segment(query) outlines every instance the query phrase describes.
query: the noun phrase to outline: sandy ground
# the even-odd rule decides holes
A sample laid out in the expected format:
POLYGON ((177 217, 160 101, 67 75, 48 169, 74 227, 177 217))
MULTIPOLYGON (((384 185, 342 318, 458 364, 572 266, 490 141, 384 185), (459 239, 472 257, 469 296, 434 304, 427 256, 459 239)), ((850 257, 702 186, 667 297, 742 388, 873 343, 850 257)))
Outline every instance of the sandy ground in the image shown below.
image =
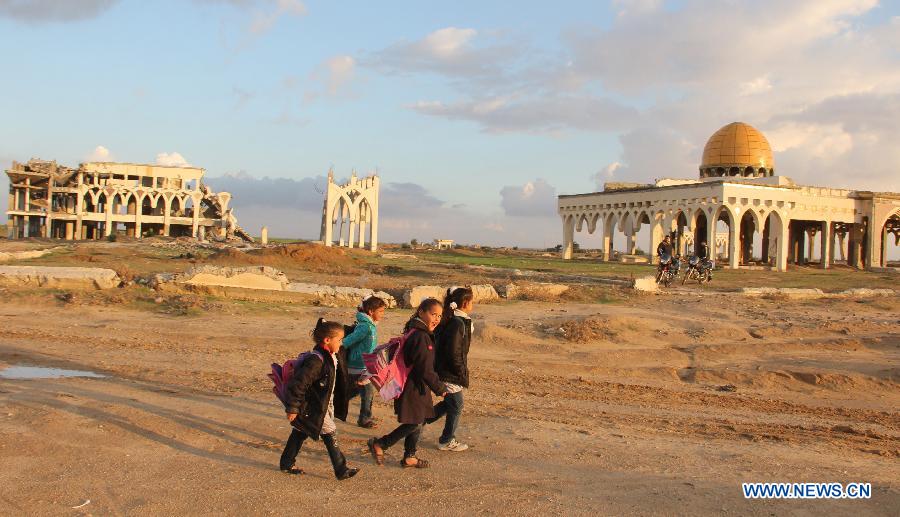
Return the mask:
MULTIPOLYGON (((810 301, 752 300, 726 294, 633 297, 616 304, 509 303, 477 307, 478 329, 470 359, 473 375, 459 436, 473 448, 459 454, 434 450, 439 429, 427 428, 420 453, 434 464, 431 470, 399 469, 400 446, 388 451, 387 466, 377 468, 365 453, 365 441, 373 432, 339 423, 339 440, 352 463, 363 468, 359 476, 343 483, 334 480, 322 443, 307 443, 298 460, 309 474, 292 478, 277 471, 278 457, 289 430, 265 376, 270 364, 309 348, 308 331, 317 315, 350 320, 353 311, 312 307, 255 311, 219 309, 188 318, 115 307, 0 299, 0 367, 21 364, 92 370, 108 377, 0 381, 0 513, 5 515, 358 514, 595 514, 896 515, 900 512, 900 302, 896 298, 865 301, 831 300, 810 301), (874 494, 870 500, 780 501, 744 500, 740 483, 755 481, 871 482, 874 494), (563 337, 558 328, 580 334, 581 343, 563 337)), ((398 330, 409 311, 391 311, 382 325, 382 337, 398 330)), ((395 425, 390 405, 376 403, 382 433, 395 425)))

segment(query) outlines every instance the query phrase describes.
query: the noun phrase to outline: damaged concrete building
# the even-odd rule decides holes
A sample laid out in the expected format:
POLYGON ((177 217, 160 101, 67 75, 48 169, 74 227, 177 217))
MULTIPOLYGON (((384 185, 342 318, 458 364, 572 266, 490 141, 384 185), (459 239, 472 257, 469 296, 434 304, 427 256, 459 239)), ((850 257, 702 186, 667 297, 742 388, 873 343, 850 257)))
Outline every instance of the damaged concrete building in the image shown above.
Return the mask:
POLYGON ((70 240, 97 239, 121 234, 131 237, 162 236, 254 240, 238 224, 230 206, 231 194, 225 192, 215 193, 201 181, 205 172, 203 168, 105 162, 81 163, 78 168, 65 167, 52 161, 33 159, 25 163, 14 162, 6 172, 9 178, 8 225, 8 238, 46 237, 70 240))

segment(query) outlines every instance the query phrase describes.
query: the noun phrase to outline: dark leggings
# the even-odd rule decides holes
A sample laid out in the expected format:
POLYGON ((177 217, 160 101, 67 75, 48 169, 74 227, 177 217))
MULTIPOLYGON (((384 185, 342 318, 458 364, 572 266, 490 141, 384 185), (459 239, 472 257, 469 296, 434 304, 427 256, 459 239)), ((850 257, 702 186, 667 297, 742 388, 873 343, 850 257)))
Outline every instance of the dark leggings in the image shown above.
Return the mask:
POLYGON ((376 440, 376 443, 383 449, 387 449, 397 443, 400 439, 404 439, 404 459, 412 457, 415 457, 418 443, 423 428, 423 424, 402 424, 388 434, 376 440))
MULTIPOLYGON (((287 470, 294 466, 297 454, 299 453, 303 443, 308 437, 305 433, 301 432, 294 428, 286 444, 280 460, 280 469, 287 470)), ((322 434, 321 437, 325 445, 336 476, 339 477, 347 470, 346 460, 337 443, 335 433, 330 434, 322 434)))

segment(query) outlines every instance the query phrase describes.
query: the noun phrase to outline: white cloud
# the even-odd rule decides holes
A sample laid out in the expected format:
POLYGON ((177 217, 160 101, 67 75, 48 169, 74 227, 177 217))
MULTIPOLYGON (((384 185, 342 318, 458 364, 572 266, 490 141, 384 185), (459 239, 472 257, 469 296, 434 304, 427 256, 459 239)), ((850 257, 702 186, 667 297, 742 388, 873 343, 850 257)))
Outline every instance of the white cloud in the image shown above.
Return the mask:
POLYGON ((184 167, 190 167, 191 165, 180 153, 176 152, 169 153, 165 152, 157 153, 156 160, 156 164, 165 166, 184 167))
POLYGON ((454 27, 447 27, 433 32, 424 38, 423 45, 433 56, 444 58, 449 58, 459 55, 463 49, 478 32, 474 29, 462 29, 454 27))
POLYGON ((419 113, 451 119, 472 121, 480 124, 486 132, 554 132, 572 129, 594 131, 608 131, 626 128, 638 118, 638 110, 608 99, 586 96, 533 96, 529 95, 475 99, 447 104, 440 101, 420 101, 408 107, 419 113))
POLYGON ((86 161, 91 162, 96 162, 113 161, 114 159, 110 151, 105 146, 99 145, 86 157, 86 161))
POLYGON ((285 16, 292 16, 299 17, 307 14, 307 10, 305 4, 298 0, 275 0, 267 11, 255 11, 249 30, 252 34, 257 35, 267 32, 274 26, 279 19, 285 16))
POLYGON ((759 94, 767 92, 772 89, 772 85, 767 75, 756 78, 751 81, 744 82, 739 85, 740 96, 746 96, 759 94))
POLYGON ((532 182, 527 182, 520 186, 504 186, 500 192, 502 209, 507 216, 531 217, 550 217, 555 215, 557 206, 556 188, 542 179, 537 179, 532 182))
MULTIPOLYGON (((356 60, 348 55, 337 55, 323 61, 316 67, 309 77, 314 86, 303 95, 308 100, 313 100, 323 95, 331 97, 338 97, 352 94, 352 83, 356 74, 356 60)), ((298 80, 294 77, 288 77, 283 80, 284 86, 289 89, 295 88, 298 80)))
POLYGON ((77 21, 92 18, 98 16, 116 4, 119 0, 0 0, 0 16, 30 23, 59 22, 77 21))
POLYGON ((622 167, 622 163, 616 161, 609 164, 602 169, 596 172, 591 178, 598 190, 602 190, 603 184, 614 179, 616 171, 622 167))

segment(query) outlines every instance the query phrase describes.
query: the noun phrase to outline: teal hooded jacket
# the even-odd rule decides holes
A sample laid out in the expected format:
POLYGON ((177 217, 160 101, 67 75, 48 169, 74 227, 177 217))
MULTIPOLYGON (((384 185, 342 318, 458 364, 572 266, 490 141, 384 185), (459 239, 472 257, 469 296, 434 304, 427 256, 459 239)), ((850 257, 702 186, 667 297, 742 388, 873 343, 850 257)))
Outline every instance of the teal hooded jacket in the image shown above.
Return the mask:
POLYGON ((347 351, 347 367, 353 369, 365 369, 365 364, 361 355, 365 353, 372 353, 377 345, 377 331, 376 326, 372 319, 366 314, 362 312, 356 312, 356 327, 353 332, 346 336, 342 341, 342 345, 347 351))

